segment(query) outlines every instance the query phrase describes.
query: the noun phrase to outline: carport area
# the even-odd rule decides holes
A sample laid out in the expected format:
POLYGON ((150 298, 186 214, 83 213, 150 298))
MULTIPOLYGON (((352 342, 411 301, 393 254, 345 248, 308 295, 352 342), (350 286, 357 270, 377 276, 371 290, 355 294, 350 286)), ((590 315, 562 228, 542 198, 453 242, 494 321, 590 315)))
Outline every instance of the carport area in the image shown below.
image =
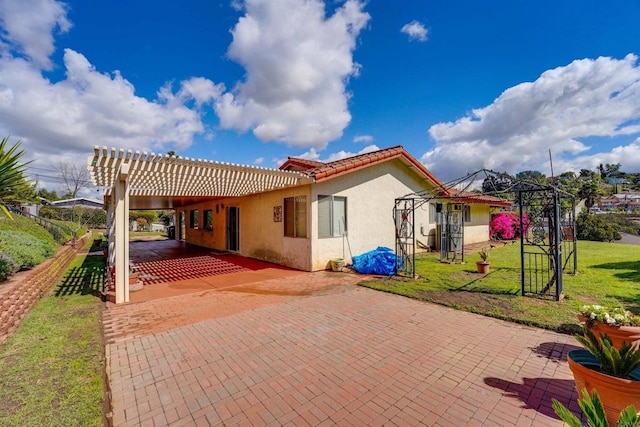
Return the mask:
POLYGON ((275 279, 282 279, 303 274, 303 272, 273 264, 228 253, 222 253, 176 240, 130 242, 129 247, 131 264, 144 285, 142 291, 130 292, 130 302, 139 302, 203 291, 219 289, 275 279))

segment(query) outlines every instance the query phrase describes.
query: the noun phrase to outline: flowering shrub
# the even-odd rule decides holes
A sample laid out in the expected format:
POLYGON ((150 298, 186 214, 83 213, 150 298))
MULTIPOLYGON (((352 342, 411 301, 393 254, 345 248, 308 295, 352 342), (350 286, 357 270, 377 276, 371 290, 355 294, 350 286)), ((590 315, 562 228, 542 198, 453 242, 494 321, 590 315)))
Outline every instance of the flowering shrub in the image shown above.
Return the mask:
POLYGON ((580 313, 586 320, 587 325, 590 326, 595 322, 599 322, 607 324, 611 326, 640 326, 640 318, 622 307, 615 307, 611 308, 598 305, 585 305, 581 308, 580 313))
POLYGON ((521 230, 524 229, 525 235, 530 225, 530 221, 526 214, 523 214, 523 221, 524 227, 521 227, 519 214, 512 212, 502 212, 494 215, 490 223, 490 238, 497 240, 508 240, 521 237, 521 230))

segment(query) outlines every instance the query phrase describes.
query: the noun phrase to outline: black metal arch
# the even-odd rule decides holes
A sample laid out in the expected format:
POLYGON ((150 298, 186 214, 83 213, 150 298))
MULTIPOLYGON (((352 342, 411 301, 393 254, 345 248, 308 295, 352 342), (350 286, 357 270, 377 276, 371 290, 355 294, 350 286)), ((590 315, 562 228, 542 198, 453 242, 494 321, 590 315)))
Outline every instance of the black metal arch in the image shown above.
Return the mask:
POLYGON ((436 200, 439 227, 436 233, 440 240, 440 259, 449 262, 464 261, 464 210, 466 205, 481 197, 492 196, 510 200, 519 212, 521 228, 519 239, 521 248, 521 295, 550 296, 557 300, 562 297, 562 271, 575 273, 577 268, 577 251, 575 235, 575 197, 553 186, 526 180, 504 180, 506 175, 485 169, 476 172, 445 184, 444 187, 409 194, 395 200, 393 215, 396 231, 396 254, 398 261, 398 274, 415 277, 415 263, 416 245, 425 246, 415 236, 415 210, 432 201, 436 200), (491 191, 478 193, 468 191, 479 187, 478 180, 490 182, 497 185, 491 191))

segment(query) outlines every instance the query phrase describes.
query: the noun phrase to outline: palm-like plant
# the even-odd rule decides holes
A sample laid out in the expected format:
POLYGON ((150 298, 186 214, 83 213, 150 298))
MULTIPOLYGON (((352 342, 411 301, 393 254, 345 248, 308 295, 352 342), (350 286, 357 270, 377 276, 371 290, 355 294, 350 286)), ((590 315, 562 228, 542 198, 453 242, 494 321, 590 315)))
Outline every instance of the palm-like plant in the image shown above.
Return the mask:
POLYGON ((22 197, 30 188, 23 174, 28 163, 20 163, 20 159, 24 155, 24 151, 17 151, 22 141, 19 141, 10 148, 7 148, 9 138, 5 137, 0 142, 0 209, 11 219, 11 215, 5 205, 9 201, 19 201, 22 197))
POLYGON ((583 335, 576 335, 575 337, 593 356, 600 364, 600 368, 603 373, 620 378, 627 378, 634 370, 640 366, 640 348, 635 347, 630 343, 625 342, 618 351, 613 344, 608 335, 600 333, 598 338, 588 327, 583 327, 583 335))
MULTIPOLYGON (((582 411, 586 419, 588 425, 592 427, 605 427, 609 426, 606 416, 603 405, 596 390, 590 395, 585 387, 582 391, 583 398, 578 400, 578 404, 582 411)), ((552 399, 552 406, 556 414, 570 427, 582 427, 582 423, 578 418, 556 399, 552 399)), ((617 425, 619 427, 640 427, 640 417, 633 406, 629 406, 620 413, 617 425)))

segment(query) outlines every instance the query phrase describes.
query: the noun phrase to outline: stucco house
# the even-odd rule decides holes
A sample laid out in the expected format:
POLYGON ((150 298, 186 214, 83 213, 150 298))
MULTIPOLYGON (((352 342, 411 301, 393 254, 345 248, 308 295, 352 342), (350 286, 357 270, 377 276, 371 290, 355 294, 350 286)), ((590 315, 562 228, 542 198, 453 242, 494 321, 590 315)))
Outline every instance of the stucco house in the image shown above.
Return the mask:
MULTIPOLYGON (((435 190, 441 194, 452 194, 450 190, 401 146, 397 146, 326 163, 290 157, 279 169, 297 173, 309 178, 296 185, 237 197, 218 198, 176 207, 177 238, 194 244, 219 250, 224 250, 298 269, 312 271, 326 269, 331 259, 341 257, 350 262, 351 256, 360 254, 380 246, 395 247, 396 227, 392 214, 395 200, 409 194, 435 190)), ((464 212, 464 244, 489 240, 490 207, 510 205, 493 197, 473 197, 469 192, 469 198, 457 193, 457 203, 464 212)), ((415 210, 415 233, 421 241, 427 242, 435 234, 437 199, 415 210)))

